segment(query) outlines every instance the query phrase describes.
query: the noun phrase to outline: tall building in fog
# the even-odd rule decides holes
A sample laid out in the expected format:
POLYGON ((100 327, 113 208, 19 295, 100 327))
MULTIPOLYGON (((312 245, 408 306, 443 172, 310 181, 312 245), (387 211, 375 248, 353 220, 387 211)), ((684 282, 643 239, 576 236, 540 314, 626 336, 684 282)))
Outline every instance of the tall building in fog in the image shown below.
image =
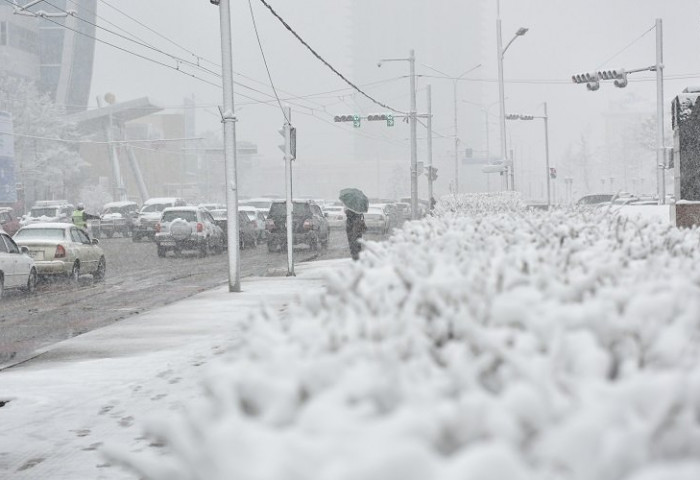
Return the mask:
POLYGON ((48 13, 64 13, 71 10, 75 11, 75 15, 45 18, 14 14, 11 6, 6 4, 0 7, 0 71, 30 79, 36 82, 40 88, 50 94, 56 103, 66 107, 67 112, 84 111, 88 103, 93 67, 97 0, 53 0, 50 4, 43 2, 31 7, 30 11, 42 10, 48 13))
MULTIPOLYGON (((457 77, 480 63, 482 56, 483 21, 482 16, 483 2, 479 0, 465 0, 458 2, 437 2, 429 0, 348 0, 349 6, 352 66, 353 78, 361 85, 367 85, 368 93, 397 110, 408 111, 410 106, 409 61, 386 63, 378 68, 378 61, 383 58, 407 58, 411 49, 415 50, 417 82, 417 111, 423 114, 427 109, 426 85, 431 84, 434 135, 433 150, 433 165, 439 168, 436 192, 447 193, 454 178, 454 107, 457 102, 460 148, 460 163, 467 148, 478 149, 482 147, 483 127, 482 117, 478 107, 471 107, 463 102, 480 103, 481 83, 458 81, 456 103, 454 93, 454 81, 441 78, 437 70, 450 77, 457 77)), ((375 195, 386 197, 408 195, 409 157, 409 129, 406 123, 397 121, 393 128, 376 122, 364 122, 356 137, 354 147, 356 160, 368 163, 364 167, 374 178, 375 195)), ((359 109, 362 114, 381 112, 385 109, 356 94, 349 108, 359 109)), ((426 128, 418 123, 418 162, 426 161, 426 128)), ((425 197, 425 176, 419 180, 421 187, 420 197, 425 197)))

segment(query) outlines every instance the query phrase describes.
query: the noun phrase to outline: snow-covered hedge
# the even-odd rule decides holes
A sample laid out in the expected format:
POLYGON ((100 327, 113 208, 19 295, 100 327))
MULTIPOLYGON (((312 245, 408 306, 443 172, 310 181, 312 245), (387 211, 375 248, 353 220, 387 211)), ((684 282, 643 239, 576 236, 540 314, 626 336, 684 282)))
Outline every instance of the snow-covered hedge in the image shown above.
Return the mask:
POLYGON ((407 224, 384 243, 368 243, 360 261, 329 275, 327 294, 302 300, 282 319, 273 311, 248 320, 227 361, 209 370, 201 402, 190 406, 178 422, 160 425, 152 433, 170 446, 168 456, 152 461, 140 454, 124 460, 148 479, 265 480, 517 480, 521 479, 630 480, 697 480, 700 476, 700 233, 696 230, 680 230, 658 223, 635 222, 602 210, 528 211, 511 195, 482 195, 443 199, 433 217, 407 224))

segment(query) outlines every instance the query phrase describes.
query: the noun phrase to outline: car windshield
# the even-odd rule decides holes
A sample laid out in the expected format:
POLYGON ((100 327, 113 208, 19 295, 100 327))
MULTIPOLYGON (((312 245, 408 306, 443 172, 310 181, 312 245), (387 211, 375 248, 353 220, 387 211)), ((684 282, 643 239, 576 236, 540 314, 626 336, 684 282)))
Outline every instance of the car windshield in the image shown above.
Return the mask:
POLYGON ((142 213, 157 212, 161 212, 166 208, 170 206, 171 206, 171 204, 167 204, 157 203, 156 204, 152 204, 144 206, 141 211, 142 213))
POLYGON ((255 220, 257 219, 257 215, 255 211, 249 211, 247 210, 242 212, 251 220, 255 220))
POLYGON ((21 229, 12 237, 16 240, 38 239, 43 240, 63 240, 65 237, 65 229, 57 228, 29 228, 25 229, 21 229))
MULTIPOLYGON (((300 202, 293 202, 293 215, 298 216, 309 216, 311 213, 309 204, 300 202)), ((286 215, 286 202, 276 202, 271 205, 269 215, 270 216, 278 217, 286 215)))
POLYGON ((271 206, 272 202, 271 201, 267 201, 259 200, 261 201, 253 200, 247 200, 239 203, 241 203, 241 205, 251 206, 257 208, 269 209, 271 206))
POLYGON ((182 219, 188 222, 197 222, 196 211, 185 210, 187 211, 170 211, 164 212, 161 221, 164 222, 171 222, 176 219, 182 219))
POLYGON ((599 194, 597 195, 590 195, 582 197, 578 202, 579 205, 590 205, 608 202, 610 202, 615 195, 609 194, 599 194))
POLYGON ((29 215, 36 218, 44 216, 47 217, 55 217, 59 216, 58 211, 60 210, 56 207, 45 207, 43 208, 32 208, 29 215))
POLYGON ((218 210, 214 210, 210 211, 210 213, 215 220, 225 220, 227 217, 227 211, 222 209, 218 210))
POLYGON ((122 213, 121 208, 119 207, 108 207, 101 213, 105 214, 120 213, 122 213))

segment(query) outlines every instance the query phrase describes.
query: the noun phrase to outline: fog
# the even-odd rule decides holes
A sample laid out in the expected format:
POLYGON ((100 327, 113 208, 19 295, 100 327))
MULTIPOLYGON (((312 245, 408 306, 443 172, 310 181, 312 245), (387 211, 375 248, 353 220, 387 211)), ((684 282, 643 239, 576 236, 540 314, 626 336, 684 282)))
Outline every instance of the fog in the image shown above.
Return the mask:
MULTIPOLYGON (((606 127, 606 120, 619 103, 647 118, 656 112, 656 88, 653 71, 630 75, 628 87, 620 89, 605 81, 595 93, 571 82, 570 75, 605 68, 641 68, 655 64, 655 18, 663 18, 665 79, 665 119, 669 118, 670 100, 687 86, 697 83, 700 67, 697 53, 699 4, 689 0, 666 2, 639 0, 564 2, 553 0, 502 0, 501 9, 504 45, 522 25, 530 30, 511 45, 504 58, 506 111, 542 115, 542 103, 549 102, 551 164, 558 168, 558 180, 573 178, 576 193, 610 188, 612 176, 614 187, 655 193, 654 152, 648 152, 649 169, 644 163, 634 171, 618 165, 605 140, 615 125, 606 127), (584 138, 592 154, 588 185, 578 184, 581 174, 573 159, 584 138)), ((404 112, 409 106, 408 62, 398 62, 375 68, 379 58, 404 58, 415 48, 419 112, 426 112, 425 86, 430 83, 433 91, 433 163, 439 168, 436 193, 448 193, 454 180, 453 81, 438 78, 437 70, 454 77, 481 63, 457 85, 460 160, 466 148, 472 148, 474 156, 498 155, 499 139, 496 34, 496 2, 476 1, 427 2, 422 0, 373 2, 329 2, 309 0, 302 3, 272 2, 273 7, 305 41, 338 70, 379 101, 404 112), (488 105, 489 143, 487 147, 484 110, 488 105)), ((361 128, 332 122, 336 114, 381 112, 385 110, 362 98, 310 53, 258 1, 251 2, 273 82, 281 98, 308 97, 289 101, 298 133, 297 173, 302 172, 305 194, 326 196, 348 184, 364 187, 370 194, 390 195, 389 183, 401 182, 400 194, 408 192, 409 132, 407 124, 398 121, 393 130, 380 122, 363 122, 361 128), (343 172, 332 180, 317 182, 310 173, 329 169, 343 172)), ((121 0, 118 8, 154 31, 150 31, 99 1, 97 23, 110 21, 164 51, 191 60, 201 55, 201 64, 218 73, 220 52, 218 8, 203 0, 121 0)), ((221 130, 216 106, 222 104, 220 88, 98 42, 91 98, 112 91, 119 101, 148 96, 175 112, 186 96, 197 100, 197 131, 221 130)), ((284 121, 271 91, 253 26, 249 2, 232 2, 233 56, 236 80, 259 91, 236 85, 237 139, 257 143, 259 163, 281 161, 279 129, 284 121)), ((541 121, 507 123, 509 149, 515 153, 516 187, 528 197, 542 198, 544 179, 544 135, 541 121)), ((488 181, 478 168, 461 167, 461 192, 502 188, 495 174, 488 181)), ((177 67, 175 61, 99 31, 97 37, 177 67)), ((214 83, 221 83, 219 77, 180 64, 180 69, 214 83)), ((425 128, 419 125, 419 161, 426 161, 425 128)), ((421 177, 420 196, 425 197, 425 177, 421 177)))

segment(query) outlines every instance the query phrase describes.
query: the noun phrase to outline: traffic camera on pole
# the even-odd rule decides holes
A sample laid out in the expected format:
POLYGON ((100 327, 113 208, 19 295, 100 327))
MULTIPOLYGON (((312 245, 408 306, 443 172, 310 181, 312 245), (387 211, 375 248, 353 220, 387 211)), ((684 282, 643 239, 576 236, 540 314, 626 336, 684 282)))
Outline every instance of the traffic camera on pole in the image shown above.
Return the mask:
POLYGON ((574 83, 581 84, 585 83, 589 91, 597 91, 600 87, 600 78, 597 73, 585 73, 573 75, 571 78, 574 83))
POLYGON ((627 77, 627 72, 623 69, 617 69, 613 70, 598 71, 598 75, 602 80, 614 80, 614 85, 619 88, 623 88, 627 86, 628 82, 627 77))

